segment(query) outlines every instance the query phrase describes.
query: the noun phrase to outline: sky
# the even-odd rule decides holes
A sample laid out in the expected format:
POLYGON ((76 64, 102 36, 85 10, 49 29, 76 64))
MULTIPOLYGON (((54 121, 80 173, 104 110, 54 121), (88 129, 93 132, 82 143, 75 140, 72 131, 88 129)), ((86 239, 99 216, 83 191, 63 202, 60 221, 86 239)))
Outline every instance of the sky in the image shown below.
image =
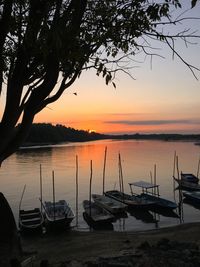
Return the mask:
MULTIPOLYGON (((116 90, 111 84, 107 86, 103 78, 97 76, 94 71, 88 71, 82 74, 80 78, 68 89, 64 93, 62 97, 56 102, 51 104, 36 116, 34 122, 42 122, 56 124, 61 124, 70 127, 103 133, 116 134, 129 133, 127 134, 142 133, 200 133, 200 73, 196 72, 198 79, 197 81, 187 66, 176 57, 173 59, 172 53, 167 46, 162 46, 157 43, 154 45, 161 50, 157 51, 166 58, 154 57, 152 61, 148 57, 143 64, 134 63, 132 71, 133 79, 123 73, 119 73, 115 81, 116 85, 116 90)), ((195 44, 191 44, 187 47, 179 42, 175 43, 177 49, 185 60, 200 69, 200 41, 195 44)), ((196 20, 188 23, 185 27, 193 27, 200 36, 200 20, 196 20)), ((195 10, 190 11, 187 16, 199 17, 200 11, 200 2, 195 10)), ((136 58, 141 61, 145 61, 143 56, 136 58)))

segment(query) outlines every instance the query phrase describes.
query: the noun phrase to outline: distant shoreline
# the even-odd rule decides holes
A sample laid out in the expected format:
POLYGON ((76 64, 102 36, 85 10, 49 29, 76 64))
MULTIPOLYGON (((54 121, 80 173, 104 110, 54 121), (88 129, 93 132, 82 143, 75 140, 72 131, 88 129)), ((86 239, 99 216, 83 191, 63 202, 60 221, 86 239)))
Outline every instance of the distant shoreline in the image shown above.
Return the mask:
POLYGON ((200 135, 185 135, 173 134, 169 135, 163 134, 156 134, 144 135, 137 134, 135 135, 116 135, 114 136, 112 135, 101 138, 94 139, 90 140, 87 139, 83 140, 65 141, 51 142, 25 142, 20 148, 20 149, 39 147, 65 144, 68 143, 79 143, 96 141, 101 140, 136 140, 140 141, 144 140, 159 141, 172 142, 176 141, 187 142, 193 142, 194 144, 195 145, 200 146, 200 135))
POLYGON ((132 134, 121 134, 117 135, 111 134, 104 134, 82 130, 77 130, 73 128, 63 126, 59 124, 55 126, 51 124, 39 123, 35 123, 37 124, 33 124, 28 137, 22 146, 23 147, 40 146, 55 145, 68 142, 84 142, 110 139, 113 140, 152 140, 175 141, 186 141, 195 142, 196 144, 200 144, 200 134, 163 134, 165 133, 159 134, 142 134, 138 133, 132 134))

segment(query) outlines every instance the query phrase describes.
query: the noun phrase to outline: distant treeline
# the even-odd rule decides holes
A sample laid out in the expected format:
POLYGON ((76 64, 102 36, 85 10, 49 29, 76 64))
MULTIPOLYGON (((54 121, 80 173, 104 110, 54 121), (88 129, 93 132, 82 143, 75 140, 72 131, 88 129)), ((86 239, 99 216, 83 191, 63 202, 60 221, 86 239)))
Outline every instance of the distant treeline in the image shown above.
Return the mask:
POLYGON ((33 124, 29 134, 26 140, 25 144, 48 144, 64 142, 78 142, 95 140, 108 138, 102 134, 97 133, 93 132, 90 133, 90 132, 82 130, 77 130, 73 128, 67 127, 64 126, 59 124, 55 125, 55 126, 49 123, 37 123, 33 124))
POLYGON ((38 124, 33 124, 31 130, 27 139, 26 140, 25 144, 50 144, 64 142, 79 142, 96 140, 107 139, 122 139, 127 140, 131 139, 140 140, 155 140, 174 141, 178 140, 199 142, 200 138, 200 133, 199 135, 193 134, 183 135, 185 134, 138 134, 140 133, 130 135, 126 134, 122 135, 107 135, 94 132, 91 132, 83 130, 77 130, 73 128, 64 126, 59 124, 55 125, 55 126, 49 123, 48 124, 44 123, 36 123, 38 124))
POLYGON ((180 140, 185 141, 200 141, 200 134, 141 134, 137 133, 135 134, 130 135, 128 134, 120 135, 116 136, 112 136, 112 139, 123 139, 127 140, 131 139, 144 140, 157 140, 172 141, 176 141, 180 140))

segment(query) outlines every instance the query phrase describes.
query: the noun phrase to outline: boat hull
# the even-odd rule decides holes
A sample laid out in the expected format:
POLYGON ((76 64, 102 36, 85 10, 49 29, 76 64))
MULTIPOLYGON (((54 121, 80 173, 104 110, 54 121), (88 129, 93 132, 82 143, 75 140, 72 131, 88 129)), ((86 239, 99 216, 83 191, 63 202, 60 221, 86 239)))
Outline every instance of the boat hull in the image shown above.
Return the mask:
POLYGON ((192 192, 183 192, 183 196, 187 199, 193 202, 194 203, 199 205, 200 203, 200 191, 194 191, 192 192))
POLYGON ((200 185, 196 183, 185 181, 180 179, 174 178, 174 179, 178 184, 180 187, 180 188, 191 191, 200 191, 200 185))
POLYGON ((84 218, 89 225, 90 227, 93 223, 93 225, 104 225, 109 224, 115 221, 115 216, 113 216, 110 212, 103 208, 99 206, 94 202, 88 201, 89 200, 84 200, 83 202, 84 214, 84 218))
POLYGON ((176 203, 166 199, 158 197, 158 196, 151 195, 146 193, 142 193, 141 196, 141 197, 153 202, 154 202, 153 206, 154 208, 167 209, 172 210, 177 208, 177 204, 176 203))
POLYGON ((130 208, 134 208, 147 209, 153 206, 154 202, 151 201, 143 198, 140 196, 134 196, 126 194, 116 190, 111 190, 113 191, 109 191, 105 192, 105 195, 116 200, 126 204, 130 208))
POLYGON ((19 225, 20 231, 26 232, 30 232, 41 231, 43 227, 44 223, 44 218, 39 208, 34 208, 36 209, 26 210, 20 210, 19 213, 19 225))
POLYGON ((123 213, 127 210, 128 206, 128 205, 125 204, 114 199, 108 197, 104 195, 92 194, 92 197, 95 203, 99 206, 106 209, 107 210, 114 215, 123 213))
POLYGON ((47 225, 47 227, 56 228, 70 227, 70 225, 72 221, 75 217, 74 213, 68 204, 65 200, 59 200, 59 201, 54 203, 49 201, 50 202, 45 202, 44 205, 45 221, 47 225))

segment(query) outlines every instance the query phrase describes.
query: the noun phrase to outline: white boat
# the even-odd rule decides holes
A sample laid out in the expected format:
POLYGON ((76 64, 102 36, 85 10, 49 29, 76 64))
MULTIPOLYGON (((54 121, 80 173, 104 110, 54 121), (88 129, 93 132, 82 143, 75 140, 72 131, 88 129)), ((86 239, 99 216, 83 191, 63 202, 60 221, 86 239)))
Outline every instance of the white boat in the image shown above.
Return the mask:
POLYGON ((129 185, 131 189, 132 194, 134 194, 132 188, 132 186, 136 186, 141 188, 142 190, 142 192, 139 196, 143 199, 145 199, 153 202, 154 204, 152 205, 156 208, 168 209, 172 209, 172 210, 177 208, 177 204, 176 203, 166 199, 160 197, 159 190, 159 185, 151 183, 144 181, 138 181, 140 182, 129 183, 129 185))
POLYGON ((20 210, 19 213, 19 227, 21 231, 29 231, 42 230, 42 228, 44 223, 44 219, 43 215, 38 207, 34 209, 28 210, 20 210))
POLYGON ((92 194, 92 197, 95 203, 99 206, 106 209, 107 210, 113 214, 117 214, 125 212, 125 209, 126 211, 128 207, 129 206, 112 198, 110 198, 104 195, 94 194, 92 194))
POLYGON ((88 224, 93 225, 98 225, 111 224, 113 221, 114 223, 115 217, 110 212, 103 208, 99 206, 94 202, 88 200, 84 200, 83 202, 84 214, 84 218, 88 224))
POLYGON ((53 202, 49 201, 45 201, 43 205, 44 208, 45 220, 49 225, 54 227, 65 226, 69 226, 72 221, 75 217, 74 213, 68 203, 64 200, 58 200, 60 201, 53 202))

